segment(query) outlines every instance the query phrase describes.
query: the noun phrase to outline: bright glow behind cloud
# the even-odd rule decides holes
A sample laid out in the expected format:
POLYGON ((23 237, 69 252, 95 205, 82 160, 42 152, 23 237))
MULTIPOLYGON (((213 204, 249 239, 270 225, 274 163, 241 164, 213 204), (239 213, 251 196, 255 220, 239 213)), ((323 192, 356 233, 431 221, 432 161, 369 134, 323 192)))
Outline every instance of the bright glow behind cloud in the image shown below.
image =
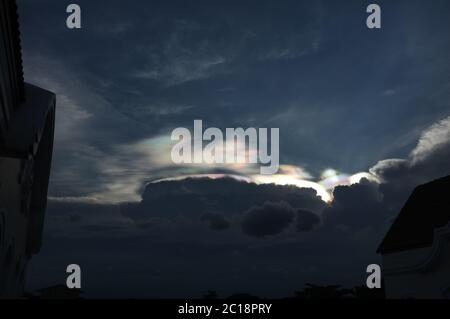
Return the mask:
POLYGON ((332 202, 332 196, 330 192, 326 188, 319 184, 315 182, 299 179, 297 176, 281 174, 274 175, 258 175, 252 176, 252 180, 253 180, 258 184, 265 184, 288 185, 292 185, 301 188, 310 188, 316 190, 317 194, 323 201, 328 202, 332 202))

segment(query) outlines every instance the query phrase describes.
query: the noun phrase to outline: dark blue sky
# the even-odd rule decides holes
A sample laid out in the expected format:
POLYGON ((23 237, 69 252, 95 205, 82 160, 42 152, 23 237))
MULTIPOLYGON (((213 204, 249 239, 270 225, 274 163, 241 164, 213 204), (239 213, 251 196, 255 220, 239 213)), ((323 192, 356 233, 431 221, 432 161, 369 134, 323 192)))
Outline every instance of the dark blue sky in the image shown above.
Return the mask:
POLYGON ((143 168, 127 159, 138 154, 118 154, 117 147, 156 137, 167 137, 175 127, 192 125, 194 119, 203 119, 206 126, 229 127, 281 127, 281 163, 302 167, 317 180, 323 170, 330 168, 349 174, 366 171, 380 160, 393 157, 405 157, 415 145, 422 130, 449 114, 449 74, 448 1, 381 1, 383 29, 370 31, 365 25, 367 1, 285 1, 275 4, 270 1, 199 1, 192 3, 181 1, 134 1, 124 5, 122 1, 79 1, 82 11, 82 30, 68 30, 65 25, 67 1, 33 1, 19 0, 25 62, 25 77, 30 80, 59 94, 56 156, 51 194, 69 196, 88 195, 90 186, 100 181, 107 183, 103 157, 121 159, 120 163, 111 164, 115 174, 130 172, 127 162, 148 177, 172 175, 166 171, 156 174, 151 161, 143 168), (86 184, 74 176, 92 179, 86 184))
MULTIPOLYGON (((382 8, 382 30, 369 30, 366 26, 366 6, 374 1, 350 0, 336 1, 128 1, 116 0, 76 1, 82 7, 82 30, 66 29, 66 6, 74 1, 48 0, 19 0, 25 80, 57 93, 57 115, 54 160, 49 194, 51 205, 46 245, 35 269, 34 286, 45 285, 47 279, 38 279, 40 269, 68 261, 63 251, 69 247, 96 272, 95 247, 72 241, 72 236, 91 237, 103 229, 117 242, 117 227, 129 227, 116 207, 84 207, 90 203, 105 204, 140 200, 146 181, 186 174, 209 173, 218 169, 174 167, 167 156, 170 149, 170 132, 177 127, 191 127, 194 119, 203 119, 205 126, 228 127, 280 127, 280 164, 301 169, 303 178, 318 182, 324 170, 331 169, 350 175, 371 170, 385 184, 379 196, 370 191, 350 188, 339 207, 328 207, 331 213, 347 208, 350 213, 384 205, 385 212, 396 213, 406 194, 416 185, 450 172, 441 152, 450 137, 450 36, 450 2, 445 0, 419 1, 406 0, 376 1, 382 8), (70 224, 79 214, 88 225, 83 230, 70 224), (394 203, 379 202, 382 197, 391 199, 391 195, 398 200, 394 203), (350 203, 352 198, 361 198, 362 203, 350 203)), ((327 280, 335 275, 321 258, 330 253, 330 234, 324 231, 298 240, 257 243, 232 237, 240 244, 220 246, 224 238, 218 240, 218 250, 244 257, 234 265, 236 286, 252 272, 250 247, 269 247, 267 256, 258 250, 256 260, 270 260, 273 264, 259 268, 261 276, 268 276, 280 295, 285 294, 283 283, 296 268, 304 266, 302 274, 314 273, 314 278, 327 280), (276 263, 278 251, 288 261, 294 249, 297 253, 291 264, 276 263), (305 263, 299 252, 315 258, 305 263)), ((357 246, 368 254, 354 257, 353 261, 369 261, 383 232, 383 228, 375 235, 359 224, 359 228, 346 233, 350 242, 355 243, 366 235, 370 237, 370 247, 357 246)), ((150 260, 128 251, 122 241, 116 253, 126 260, 137 258, 141 266, 150 260)), ((350 214, 346 222, 335 222, 339 225, 358 221, 361 216, 350 214)), ((228 254, 207 261, 221 266, 228 254)), ((343 263, 337 266, 346 279, 351 275, 343 263)), ((185 294, 198 294, 205 286, 186 289, 185 294)), ((242 288, 258 286, 257 275, 242 288)), ((102 283, 94 282, 91 287, 102 295, 102 283)), ((131 274, 126 264, 117 272, 131 274)), ((170 291, 171 280, 159 283, 170 291)), ((123 282, 124 292, 134 289, 123 282)), ((168 263, 162 254, 161 269, 168 263)), ((213 248, 216 241, 205 235, 213 248)), ((231 285, 224 274, 223 286, 231 285)), ((152 234, 146 247, 154 245, 152 234)), ((306 207, 288 202, 296 209, 306 207)), ((205 253, 196 246, 198 257, 205 253)), ((248 172, 231 171, 247 176, 248 172)), ((100 244, 107 236, 102 232, 100 244)), ((199 273, 203 268, 192 265, 199 273)))

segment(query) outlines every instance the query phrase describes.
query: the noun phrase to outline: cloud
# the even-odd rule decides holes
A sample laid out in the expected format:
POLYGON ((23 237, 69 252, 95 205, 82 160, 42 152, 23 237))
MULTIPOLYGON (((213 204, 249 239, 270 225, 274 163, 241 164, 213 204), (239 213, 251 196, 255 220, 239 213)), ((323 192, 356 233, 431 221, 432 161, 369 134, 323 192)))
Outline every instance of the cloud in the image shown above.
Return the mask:
POLYGON ((50 181, 49 196, 65 198, 90 198, 100 201, 125 200, 126 196, 117 196, 120 189, 129 196, 139 188, 139 179, 132 179, 128 174, 128 181, 117 175, 107 174, 111 167, 118 169, 125 160, 126 154, 122 153, 118 157, 113 145, 128 144, 137 130, 142 129, 141 125, 134 123, 130 124, 130 120, 114 112, 110 103, 100 94, 81 80, 82 76, 57 60, 48 57, 37 55, 25 55, 26 62, 25 67, 26 80, 53 92, 57 95, 57 104, 54 151, 54 156, 52 166, 52 176, 50 181), (118 131, 117 127, 129 127, 126 133, 118 131))
MULTIPOLYGON (((117 110, 95 85, 90 86, 83 80, 87 75, 82 71, 74 71, 69 64, 63 64, 57 59, 46 56, 25 54, 25 72, 27 81, 54 92, 57 96, 57 113, 55 133, 54 154, 49 192, 49 197, 74 201, 112 203, 127 201, 139 201, 142 186, 156 174, 161 175, 163 169, 170 170, 172 163, 170 157, 171 142, 169 134, 163 136, 154 131, 149 131, 148 126, 125 115, 117 110)), ((155 116, 169 116, 182 113, 193 107, 185 105, 175 105, 165 102, 156 106, 147 106, 135 111, 141 114, 151 114, 155 116)))
POLYGON ((218 179, 198 178, 168 180, 147 185, 140 202, 117 205, 111 205, 50 200, 47 221, 47 242, 54 246, 43 250, 44 257, 51 260, 53 265, 63 265, 74 258, 88 267, 103 269, 103 265, 115 265, 107 274, 99 273, 95 279, 87 279, 91 291, 105 291, 94 286, 96 281, 113 275, 121 279, 115 284, 120 285, 133 283, 139 286, 131 274, 137 274, 140 265, 144 275, 139 277, 139 282, 150 286, 173 287, 166 292, 154 291, 155 296, 187 297, 205 290, 212 285, 215 289, 236 291, 254 284, 249 278, 253 276, 263 277, 281 283, 279 289, 283 294, 304 282, 335 282, 352 284, 358 281, 367 264, 376 260, 375 251, 384 234, 392 212, 384 208, 384 197, 380 190, 382 185, 364 179, 358 184, 336 187, 334 191, 334 201, 326 205, 312 189, 299 189, 294 186, 260 185, 224 177, 218 179), (172 288, 176 286, 172 281, 179 275, 194 279, 185 281, 186 292, 172 288), (74 224, 67 217, 76 214, 82 219, 74 224), (99 251, 103 251, 101 260, 94 258, 99 251), (340 260, 336 264, 329 260, 340 260))
POLYGON ((446 118, 431 126, 422 133, 417 145, 406 159, 389 159, 378 162, 375 166, 370 169, 371 173, 383 181, 380 189, 383 194, 386 205, 394 210, 398 211, 416 186, 445 176, 450 175, 450 137, 450 118, 446 118))
MULTIPOLYGON (((26 81, 53 92, 57 95, 57 106, 55 136, 55 142, 57 147, 61 143, 69 143, 82 136, 84 125, 93 115, 86 104, 81 102, 78 95, 83 91, 87 96, 88 92, 83 89, 81 89, 82 85, 78 79, 65 67, 59 62, 37 55, 25 55, 24 60, 26 61, 25 66, 26 81), (64 78, 71 83, 72 90, 68 90, 61 78, 64 78)), ((83 102, 91 98, 98 101, 98 97, 90 96, 83 100, 83 102)))
POLYGON ((331 206, 323 211, 324 225, 327 227, 346 229, 353 232, 368 227, 378 228, 385 226, 391 212, 387 210, 383 203, 383 196, 379 190, 379 184, 365 180, 364 179, 361 183, 348 186, 340 186, 334 189, 334 200, 331 206))
POLYGON ((50 198, 48 201, 47 210, 46 223, 45 227, 48 234, 55 237, 68 238, 91 238, 100 235, 104 237, 118 237, 131 236, 136 233, 132 223, 121 215, 119 206, 108 204, 90 202, 77 202, 73 201, 55 200, 50 198))
POLYGON ((297 16, 306 16, 310 19, 297 19, 296 26, 302 29, 301 33, 293 32, 291 23, 278 22, 278 32, 271 28, 265 19, 254 15, 256 28, 249 28, 247 24, 242 25, 237 19, 231 24, 228 20, 228 15, 235 14, 236 10, 229 11, 234 5, 225 4, 222 9, 218 9, 216 3, 212 8, 208 5, 201 10, 213 10, 211 17, 216 15, 216 19, 197 17, 181 19, 177 17, 162 17, 151 22, 153 30, 160 31, 150 44, 142 39, 138 55, 142 57, 143 62, 131 73, 131 77, 141 80, 153 81, 166 88, 240 72, 250 67, 255 63, 300 58, 318 51, 321 41, 321 34, 315 27, 321 22, 312 17, 321 9, 316 6, 302 6, 297 16))
POLYGON ((80 215, 74 214, 69 216, 71 222, 74 223, 78 223, 82 221, 82 217, 80 215))
POLYGON ((185 83, 196 80, 206 79, 216 73, 220 66, 225 63, 225 59, 221 57, 201 58, 197 57, 194 52, 190 52, 186 57, 166 57, 170 61, 167 63, 158 63, 154 60, 154 68, 142 71, 138 71, 132 75, 138 79, 152 80, 161 82, 166 86, 171 86, 185 83))
POLYGON ((424 132, 423 132, 415 149, 411 153, 410 157, 413 165, 425 160, 430 156, 437 152, 441 149, 449 147, 450 141, 450 117, 448 117, 433 125, 424 132))
POLYGON ((201 217, 201 220, 209 223, 209 228, 212 230, 218 231, 222 231, 227 229, 230 228, 230 222, 221 215, 219 214, 209 213, 207 213, 201 217))
POLYGON ((410 153, 409 157, 406 159, 389 159, 378 162, 370 171, 377 176, 388 181, 397 177, 392 173, 402 171, 402 172, 413 171, 421 173, 415 170, 418 168, 428 167, 426 174, 428 174, 433 165, 431 164, 442 159, 444 164, 434 168, 437 171, 448 170, 450 165, 445 165, 446 159, 442 157, 450 151, 450 117, 447 117, 428 128, 422 133, 416 146, 410 153))
POLYGON ((186 216, 199 219, 206 214, 214 213, 226 217, 240 215, 252 207, 264 204, 267 201, 288 203, 292 206, 320 213, 326 205, 317 195, 313 189, 300 189, 294 186, 285 186, 270 184, 259 185, 254 183, 225 176, 221 178, 213 179, 208 177, 165 180, 148 184, 143 192, 141 203, 122 204, 122 212, 124 216, 133 220, 144 220, 150 217, 186 216))
POLYGON ((121 23, 117 21, 112 22, 108 21, 109 23, 102 24, 100 23, 96 24, 94 30, 97 34, 98 37, 110 37, 117 38, 121 39, 130 34, 131 31, 133 31, 134 27, 133 23, 129 22, 123 22, 121 23))
MULTIPOLYGON (((329 191, 317 183, 308 180, 306 174, 276 176, 267 180, 253 175, 256 169, 251 165, 238 165, 224 166, 202 165, 194 167, 174 167, 170 159, 170 143, 167 138, 173 123, 190 116, 187 111, 204 111, 194 103, 172 103, 169 98, 156 94, 154 99, 148 99, 141 89, 146 81, 124 81, 115 77, 106 76, 100 72, 92 73, 93 64, 86 68, 79 68, 77 64, 59 56, 29 54, 25 54, 27 80, 55 92, 58 97, 55 147, 52 176, 49 193, 54 198, 114 203, 139 200, 139 193, 147 182, 156 178, 178 176, 188 173, 207 174, 219 169, 241 174, 257 182, 266 183, 293 184, 303 187, 315 189, 325 201, 331 200, 329 191), (140 97, 127 98, 131 87, 140 97)), ((239 70, 240 63, 255 59, 263 53, 298 42, 286 33, 273 45, 261 40, 256 33, 238 28, 227 31, 225 36, 243 38, 242 43, 236 46, 232 41, 218 41, 216 29, 205 31, 201 22, 192 21, 170 20, 171 31, 160 39, 162 45, 145 44, 137 50, 137 55, 144 54, 147 61, 146 67, 140 67, 139 72, 150 72, 146 78, 160 81, 166 85, 185 83, 195 79, 208 78, 220 72, 228 72, 230 63, 239 70), (248 44, 255 41, 258 43, 256 52, 248 44)), ((128 32, 130 25, 124 22, 124 28, 118 28, 119 32, 128 32)), ((143 86, 153 92, 158 91, 153 85, 143 86)), ((300 48, 294 47, 293 51, 302 52, 303 43, 300 48)), ((278 39, 280 35, 270 32, 271 36, 278 39)), ((305 37, 314 42, 310 37, 309 32, 305 37)), ((105 60, 105 66, 111 61, 105 60)))
POLYGON ((295 210, 290 205, 285 202, 274 203, 272 202, 267 202, 260 206, 251 207, 246 213, 245 211, 242 222, 242 229, 244 233, 250 236, 262 238, 279 234, 291 224, 295 216, 295 210))
POLYGON ((317 215, 309 211, 299 209, 301 210, 297 210, 297 214, 296 229, 299 232, 308 232, 313 230, 319 227, 321 222, 321 218, 317 215))
POLYGON ((171 29, 165 32, 166 36, 160 37, 157 44, 151 44, 145 47, 146 55, 146 61, 144 66, 132 73, 132 77, 143 80, 151 80, 161 84, 166 87, 169 87, 207 78, 214 76, 216 74, 226 72, 226 68, 223 67, 226 62, 226 58, 222 55, 224 52, 214 45, 214 41, 209 37, 212 35, 202 35, 203 30, 199 24, 194 21, 189 21, 174 19, 175 20, 162 22, 171 29))

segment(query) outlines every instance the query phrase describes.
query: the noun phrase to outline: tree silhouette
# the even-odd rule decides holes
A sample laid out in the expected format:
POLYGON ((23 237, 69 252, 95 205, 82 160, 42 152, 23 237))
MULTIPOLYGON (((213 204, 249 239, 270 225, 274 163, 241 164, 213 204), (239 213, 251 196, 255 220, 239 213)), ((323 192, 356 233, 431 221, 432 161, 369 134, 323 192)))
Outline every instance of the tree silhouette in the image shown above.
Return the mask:
POLYGON ((351 293, 354 298, 361 299, 383 299, 385 298, 385 294, 384 289, 369 289, 368 287, 364 286, 355 286, 351 291, 351 293))
POLYGON ((212 290, 208 290, 207 295, 206 293, 203 297, 203 299, 214 300, 219 298, 219 297, 216 291, 212 290))
POLYGON ((307 283, 303 291, 295 291, 295 297, 299 299, 340 299, 344 298, 349 297, 352 291, 349 289, 345 289, 338 285, 331 285, 325 286, 315 285, 307 283))

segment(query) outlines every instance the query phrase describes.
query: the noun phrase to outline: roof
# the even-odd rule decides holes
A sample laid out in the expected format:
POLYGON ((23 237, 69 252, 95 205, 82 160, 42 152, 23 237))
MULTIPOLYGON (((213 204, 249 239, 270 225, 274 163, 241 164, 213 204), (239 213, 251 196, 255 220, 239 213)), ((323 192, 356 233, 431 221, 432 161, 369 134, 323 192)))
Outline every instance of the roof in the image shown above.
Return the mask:
POLYGON ((450 176, 448 176, 418 187, 417 187, 412 194, 391 227, 378 249, 377 252, 383 254, 388 254, 413 249, 423 248, 432 246, 434 237, 435 230, 446 226, 450 221, 450 176))
POLYGON ((53 93, 29 84, 25 84, 27 100, 18 107, 10 121, 10 127, 3 138, 4 142, 0 150, 0 155, 6 152, 11 157, 27 158, 30 155, 35 155, 37 149, 37 145, 40 143, 49 112, 52 112, 55 106, 55 101, 56 97, 53 93))
POLYGON ((55 104, 55 94, 28 84, 24 83, 18 11, 16 0, 0 0, 0 123, 0 156, 24 158, 35 154, 48 118, 48 114, 53 111, 55 104))

